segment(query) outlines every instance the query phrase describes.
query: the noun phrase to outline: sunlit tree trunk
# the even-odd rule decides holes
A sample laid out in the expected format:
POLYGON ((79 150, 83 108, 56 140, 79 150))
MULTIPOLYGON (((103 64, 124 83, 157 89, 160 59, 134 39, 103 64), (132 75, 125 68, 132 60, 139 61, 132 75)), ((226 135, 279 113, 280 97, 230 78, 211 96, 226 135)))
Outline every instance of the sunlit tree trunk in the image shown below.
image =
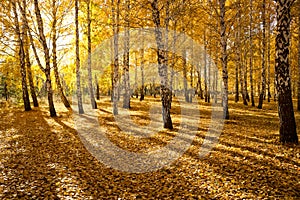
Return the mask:
POLYGON ((119 43, 119 35, 118 37, 119 31, 119 18, 120 12, 119 8, 120 0, 117 0, 116 5, 116 12, 114 8, 115 7, 114 2, 114 0, 112 0, 112 8, 113 28, 113 35, 114 33, 113 40, 113 85, 113 113, 114 115, 118 115, 118 93, 119 85, 119 59, 118 57, 119 51, 118 47, 119 43))
POLYGON ((275 71, 276 85, 278 96, 278 109, 280 124, 280 143, 298 143, 298 138, 296 130, 296 126, 293 107, 291 92, 291 82, 289 74, 289 63, 290 27, 291 18, 290 11, 292 5, 294 1, 292 0, 277 0, 276 8, 277 16, 277 23, 276 46, 275 71))
POLYGON ((25 61, 24 42, 21 35, 20 27, 19 23, 17 9, 16 4, 13 0, 12 5, 12 6, 14 14, 15 32, 17 37, 18 45, 18 53, 20 64, 21 79, 22 85, 22 94, 24 106, 25 111, 30 111, 31 109, 28 91, 27 84, 26 70, 25 61))
POLYGON ((129 30, 130 26, 129 16, 130 8, 130 2, 131 1, 127 0, 125 2, 126 9, 125 20, 126 26, 125 24, 124 43, 124 58, 123 69, 123 73, 124 91, 123 104, 123 108, 130 108, 130 87, 129 68, 129 60, 130 42, 130 34, 129 30))
POLYGON ((92 107, 92 109, 97 109, 97 106, 94 95, 93 82, 92 71, 91 67, 92 69, 91 48, 91 13, 90 4, 90 0, 87 0, 87 30, 88 48, 88 79, 89 91, 90 99, 92 107))
POLYGON ((46 82, 48 101, 49 105, 50 115, 51 117, 55 117, 56 115, 56 111, 54 105, 53 98, 53 94, 51 82, 51 78, 50 71, 51 73, 50 62, 50 57, 49 48, 48 48, 46 39, 44 33, 43 23, 39 7, 38 2, 38 0, 34 0, 34 5, 35 13, 37 21, 38 28, 39 32, 39 38, 41 42, 44 52, 45 62, 46 66, 45 68, 46 82))
POLYGON ((78 110, 79 114, 83 114, 84 113, 83 106, 82 98, 81 87, 81 80, 80 66, 79 41, 79 30, 78 15, 79 7, 78 9, 79 0, 75 0, 75 22, 76 46, 76 78, 77 92, 78 106, 78 110))
POLYGON ((221 55, 222 69, 223 89, 222 99, 223 111, 223 115, 224 119, 229 119, 228 100, 228 79, 227 60, 228 56, 227 55, 227 39, 226 32, 225 13, 225 4, 226 0, 219 0, 220 12, 220 26, 221 46, 221 55))
POLYGON ((153 0, 151 3, 152 11, 152 15, 155 26, 155 35, 157 46, 158 68, 160 79, 160 89, 162 105, 162 116, 163 118, 164 128, 173 129, 173 126, 171 118, 170 109, 170 104, 171 104, 169 96, 171 95, 171 92, 168 86, 167 73, 167 61, 166 54, 162 38, 162 33, 160 29, 161 27, 160 16, 160 12, 158 8, 158 0, 153 0))
POLYGON ((53 0, 52 3, 52 15, 53 19, 52 26, 52 58, 53 68, 55 76, 56 83, 59 94, 63 103, 66 108, 70 108, 70 106, 69 102, 66 97, 63 90, 63 87, 62 87, 59 75, 57 63, 57 52, 56 48, 57 44, 56 45, 57 37, 57 32, 56 28, 57 18, 56 12, 57 14, 57 9, 56 0, 53 0))
POLYGON ((266 83, 266 64, 265 60, 266 48, 266 33, 265 35, 266 29, 266 16, 265 18, 266 12, 266 0, 263 0, 262 5, 263 8, 262 13, 262 66, 261 85, 261 89, 259 97, 259 101, 258 108, 261 109, 262 109, 263 103, 264 97, 265 99, 266 83))

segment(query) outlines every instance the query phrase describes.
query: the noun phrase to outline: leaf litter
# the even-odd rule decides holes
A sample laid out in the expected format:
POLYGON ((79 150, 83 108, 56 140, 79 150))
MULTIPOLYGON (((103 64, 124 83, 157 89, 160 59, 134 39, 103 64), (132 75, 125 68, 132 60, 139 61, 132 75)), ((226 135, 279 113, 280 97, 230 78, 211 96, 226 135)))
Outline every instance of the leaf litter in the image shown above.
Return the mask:
MULTIPOLYGON (((200 121, 196 137, 188 150, 177 160, 171 165, 154 172, 140 173, 133 173, 121 172, 106 166, 91 155, 82 143, 74 126, 72 112, 65 109, 61 103, 56 105, 59 117, 49 118, 46 107, 36 108, 29 112, 23 112, 21 108, 4 108, 0 110, 0 199, 7 199, 270 199, 296 199, 300 197, 300 151, 299 146, 283 145, 279 143, 277 111, 275 101, 265 105, 263 111, 230 101, 230 120, 226 121, 217 146, 203 159, 199 159, 199 150, 207 132, 211 118, 211 105, 200 101, 200 121)), ((117 125, 111 112, 111 104, 108 99, 103 98, 98 104, 99 124, 106 129, 107 137, 116 145, 126 150, 134 152, 145 152, 161 148, 170 142, 180 128, 180 107, 176 99, 172 105, 172 117, 174 125, 174 130, 170 131, 162 129, 150 137, 140 138, 122 131, 117 125)), ((154 104, 159 105, 159 98, 148 97, 145 101, 141 102, 137 99, 132 99, 130 112, 131 118, 139 127, 150 124, 149 110, 154 104)), ((300 113, 296 112, 296 119, 300 131, 300 113)))

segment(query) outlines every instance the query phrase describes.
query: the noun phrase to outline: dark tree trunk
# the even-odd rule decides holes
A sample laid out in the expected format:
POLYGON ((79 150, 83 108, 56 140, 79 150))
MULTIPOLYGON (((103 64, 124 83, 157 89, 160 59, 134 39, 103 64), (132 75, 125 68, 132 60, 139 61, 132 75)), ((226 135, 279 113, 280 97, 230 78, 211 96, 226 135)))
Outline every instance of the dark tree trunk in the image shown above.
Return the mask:
POLYGON ((95 75, 96 89, 96 99, 99 100, 100 100, 100 89, 98 79, 96 75, 95 75))
POLYGON ((291 19, 290 10, 294 0, 277 0, 276 10, 277 14, 277 27, 276 44, 276 48, 275 71, 276 85, 278 96, 278 109, 280 124, 280 143, 293 143, 298 144, 298 138, 296 130, 296 126, 293 107, 291 92, 291 83, 289 73, 289 62, 290 28, 290 23, 291 19))

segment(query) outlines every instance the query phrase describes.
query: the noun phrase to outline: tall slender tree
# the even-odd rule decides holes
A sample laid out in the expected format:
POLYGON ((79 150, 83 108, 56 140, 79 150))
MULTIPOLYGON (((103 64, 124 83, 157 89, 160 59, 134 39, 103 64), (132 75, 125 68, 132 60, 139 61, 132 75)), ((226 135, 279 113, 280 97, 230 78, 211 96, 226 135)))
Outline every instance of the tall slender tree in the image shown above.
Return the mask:
POLYGON ((152 12, 152 16, 155 27, 155 36, 157 47, 157 52, 158 70, 160 78, 160 91, 162 104, 162 108, 163 126, 164 128, 173 129, 173 126, 170 111, 171 103, 170 99, 171 92, 168 86, 167 67, 167 60, 166 56, 167 52, 166 53, 165 49, 162 36, 160 16, 160 10, 158 7, 158 0, 152 0, 151 3, 152 12))
POLYGON ((114 115, 118 115, 118 105, 117 105, 119 97, 118 88, 119 90, 119 59, 118 57, 119 51, 118 47, 119 43, 119 31, 120 11, 119 7, 120 3, 120 0, 117 0, 116 3, 116 12, 115 9, 115 5, 114 0, 112 0, 112 7, 113 35, 114 33, 113 40, 113 85, 113 113, 114 115))
POLYGON ((280 124, 280 143, 293 143, 298 144, 298 138, 296 128, 292 98, 291 89, 291 81, 289 73, 290 68, 289 63, 290 28, 291 16, 290 11, 294 0, 276 0, 277 25, 276 44, 275 72, 276 86, 277 91, 278 95, 278 109, 280 124))
POLYGON ((259 97, 259 101, 258 108, 261 109, 262 109, 263 103, 264 98, 265 100, 266 86, 266 58, 265 60, 266 56, 266 0, 263 0, 262 5, 262 64, 261 85, 261 89, 259 97))
POLYGON ((250 78, 250 87, 251 105, 254 106, 255 106, 254 93, 253 73, 253 38, 252 40, 253 35, 252 31, 253 17, 253 0, 250 0, 250 14, 249 31, 249 36, 250 54, 249 62, 250 78))
POLYGON ((38 0, 34 0, 34 7, 36 19, 37 20, 38 32, 39 39, 43 48, 43 49, 45 61, 46 68, 45 66, 44 72, 46 76, 46 84, 48 100, 49 108, 51 117, 55 117, 56 115, 56 111, 54 106, 53 97, 53 93, 51 81, 51 77, 50 72, 51 74, 50 60, 50 56, 49 49, 47 45, 46 37, 45 36, 43 24, 43 20, 41 16, 38 0))
POLYGON ((70 104, 64 93, 63 88, 61 83, 59 74, 58 70, 57 57, 57 8, 58 10, 56 0, 52 0, 52 15, 53 19, 52 26, 52 64, 54 72, 55 78, 56 83, 59 94, 63 103, 66 108, 70 108, 70 104))
POLYGON ((31 109, 28 91, 27 84, 26 68, 25 64, 25 60, 24 43, 20 29, 19 20, 16 4, 13 0, 12 3, 12 7, 14 15, 15 31, 18 43, 18 56, 20 64, 20 69, 22 80, 22 94, 24 106, 25 111, 30 111, 31 109))
POLYGON ((92 70, 92 60, 91 55, 92 57, 91 48, 91 13, 90 4, 91 4, 90 0, 87 0, 87 31, 88 49, 88 78, 89 92, 91 104, 93 109, 97 109, 97 106, 94 95, 93 83, 92 70))
POLYGON ((219 0, 220 12, 220 24, 221 52, 222 71, 223 87, 222 99, 223 111, 223 115, 224 119, 229 119, 228 100, 228 78, 227 59, 228 58, 227 51, 227 40, 226 31, 225 12, 225 6, 226 0, 219 0))
POLYGON ((130 108, 130 83, 129 70, 130 62, 129 64, 130 54, 130 29, 130 21, 129 17, 130 9, 130 0, 125 0, 125 11, 126 9, 125 18, 125 24, 124 43, 124 52, 123 59, 124 57, 123 70, 123 77, 124 89, 123 108, 130 108))
POLYGON ((79 6, 79 0, 75 0, 75 28, 76 46, 76 81, 77 91, 76 89, 77 94, 78 106, 78 110, 79 114, 83 114, 84 112, 82 98, 81 87, 81 83, 80 62, 80 57, 79 40, 79 24, 78 20, 79 6))
POLYGON ((38 107, 39 106, 36 93, 35 91, 35 87, 34 85, 32 72, 31 68, 30 53, 29 55, 30 44, 28 39, 28 35, 27 33, 28 31, 25 24, 23 20, 22 19, 23 23, 23 32, 24 48, 25 58, 26 66, 26 70, 28 78, 29 85, 30 87, 30 91, 33 102, 34 107, 38 107))

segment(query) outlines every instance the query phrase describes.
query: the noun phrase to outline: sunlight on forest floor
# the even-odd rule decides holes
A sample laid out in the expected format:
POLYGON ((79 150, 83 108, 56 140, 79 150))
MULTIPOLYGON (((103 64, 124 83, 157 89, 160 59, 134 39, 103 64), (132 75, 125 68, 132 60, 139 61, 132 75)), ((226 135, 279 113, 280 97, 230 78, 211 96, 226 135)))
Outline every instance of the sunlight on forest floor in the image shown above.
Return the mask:
MULTIPOLYGON (((200 117, 198 130, 191 146, 184 154, 170 166, 154 172, 140 173, 126 173, 108 167, 95 159, 87 150, 80 139, 75 127, 71 111, 64 108, 62 104, 56 102, 56 107, 59 116, 55 118, 50 118, 47 107, 35 108, 31 111, 25 112, 20 108, 0 108, 0 199, 194 199, 201 198, 205 199, 260 198, 295 199, 300 197, 299 187, 300 165, 300 150, 299 146, 280 145, 279 140, 277 107, 275 102, 265 103, 262 110, 231 101, 229 106, 230 120, 226 121, 217 146, 203 159, 199 159, 199 151, 211 122, 211 105, 200 100, 200 117)), ((145 152, 161 148, 170 142, 176 135, 180 127, 181 120, 179 103, 175 100, 172 105, 171 113, 174 127, 172 131, 161 128, 160 103, 159 98, 148 97, 142 102, 135 98, 131 100, 130 118, 123 118, 123 124, 117 126, 108 97, 104 97, 98 102, 99 124, 106 129, 107 136, 114 144, 123 149, 133 152, 145 152), (137 134, 143 132, 144 126, 153 127, 145 137, 137 134)), ((300 131, 300 113, 296 112, 297 127, 300 131)))

